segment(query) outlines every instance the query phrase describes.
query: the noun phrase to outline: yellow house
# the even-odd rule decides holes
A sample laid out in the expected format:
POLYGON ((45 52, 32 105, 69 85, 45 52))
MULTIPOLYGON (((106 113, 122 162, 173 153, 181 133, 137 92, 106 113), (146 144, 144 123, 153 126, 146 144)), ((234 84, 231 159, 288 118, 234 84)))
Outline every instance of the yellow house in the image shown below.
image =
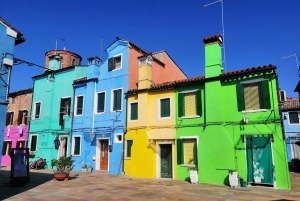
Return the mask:
POLYGON ((124 171, 125 175, 129 175, 134 177, 149 178, 169 178, 176 179, 176 161, 175 152, 176 148, 175 141, 176 134, 175 125, 175 107, 174 90, 171 83, 169 88, 163 87, 163 89, 158 85, 154 85, 151 81, 151 68, 152 56, 144 56, 139 58, 140 63, 139 70, 139 78, 138 89, 130 90, 127 93, 127 131, 125 135, 124 158, 124 171))

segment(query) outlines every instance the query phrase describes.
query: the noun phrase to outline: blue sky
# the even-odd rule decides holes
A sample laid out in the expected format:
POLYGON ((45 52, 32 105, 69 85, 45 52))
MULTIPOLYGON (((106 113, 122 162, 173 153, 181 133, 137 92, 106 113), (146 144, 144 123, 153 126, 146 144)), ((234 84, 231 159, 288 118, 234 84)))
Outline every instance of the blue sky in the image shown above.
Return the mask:
MULTIPOLYGON (((87 58, 93 56, 99 56, 101 51, 100 39, 102 35, 102 58, 106 60, 107 54, 103 51, 118 37, 129 40, 148 52, 166 50, 173 59, 189 77, 204 75, 204 46, 202 39, 208 36, 222 33, 221 8, 221 2, 204 8, 203 5, 216 1, 212 0, 127 0, 122 1, 112 0, 91 0, 85 1, 77 0, 51 1, 16 0, 3 2, 0 8, 0 16, 22 33, 28 41, 15 47, 15 57, 40 65, 45 66, 45 52, 55 49, 55 39, 59 39, 57 48, 62 50, 65 45, 67 50, 80 54, 83 59, 82 64, 87 64, 87 58), (66 42, 60 40, 66 38, 66 42)), ((288 97, 297 97, 294 89, 299 80, 295 57, 281 59, 281 57, 296 54, 300 57, 300 0, 266 0, 260 1, 238 0, 224 0, 224 13, 226 60, 227 71, 236 70, 270 64, 276 65, 281 89, 286 90, 288 97)), ((10 92, 33 87, 31 76, 43 73, 43 69, 23 65, 13 66, 10 92)))

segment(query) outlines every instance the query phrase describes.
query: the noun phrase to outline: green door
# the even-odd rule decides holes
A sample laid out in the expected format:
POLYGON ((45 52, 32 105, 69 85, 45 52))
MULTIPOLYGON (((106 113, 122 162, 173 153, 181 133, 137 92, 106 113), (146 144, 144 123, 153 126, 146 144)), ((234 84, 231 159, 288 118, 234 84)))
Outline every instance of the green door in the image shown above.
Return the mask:
POLYGON ((266 136, 260 135, 261 136, 256 135, 258 136, 248 136, 247 135, 246 140, 247 166, 248 173, 248 177, 247 179, 249 183, 264 184, 269 184, 273 185, 274 180, 273 175, 272 153, 271 150, 271 136, 269 135, 264 135, 266 136))
POLYGON ((161 150, 161 178, 172 178, 172 145, 170 144, 162 144, 161 146, 160 144, 161 150))

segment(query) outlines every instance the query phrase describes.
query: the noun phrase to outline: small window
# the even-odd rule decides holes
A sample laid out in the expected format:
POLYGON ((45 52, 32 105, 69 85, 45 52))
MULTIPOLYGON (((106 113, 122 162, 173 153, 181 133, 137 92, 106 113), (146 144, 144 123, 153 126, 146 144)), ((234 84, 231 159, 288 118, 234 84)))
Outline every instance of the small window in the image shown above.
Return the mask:
POLYGON ((69 116, 70 114, 71 98, 69 97, 67 98, 61 98, 60 110, 60 114, 67 115, 69 116))
POLYGON ((12 104, 16 103, 15 102, 15 97, 12 97, 12 104))
POLYGON ((23 140, 18 140, 17 143, 16 148, 25 148, 25 141, 23 140))
POLYGON ((34 111, 34 119, 39 119, 40 117, 41 106, 41 102, 37 102, 36 104, 35 102, 34 111))
POLYGON ((122 102, 122 89, 116 89, 118 90, 113 90, 112 97, 113 95, 112 100, 112 111, 119 111, 123 108, 121 108, 122 102))
POLYGON ((15 112, 7 112, 6 121, 6 126, 13 125, 14 113, 15 112))
POLYGON ((37 151, 37 135, 31 135, 31 139, 30 143, 31 141, 30 147, 30 151, 34 152, 37 151))
POLYGON ((10 154, 12 146, 12 141, 5 141, 4 140, 3 145, 2 155, 9 155, 10 157, 10 154))
POLYGON ((97 93, 97 113, 103 113, 105 108, 105 92, 100 92, 102 93, 97 93))
POLYGON ((117 143, 122 143, 123 142, 122 137, 123 139, 122 134, 115 134, 115 137, 114 142, 117 143))
POLYGON ((131 149, 133 144, 133 140, 131 139, 127 139, 125 142, 125 157, 127 158, 131 158, 131 149))
POLYGON ((72 61, 72 66, 75 66, 76 64, 76 60, 74 58, 72 61))
POLYGON ((299 124, 299 116, 298 112, 290 112, 288 113, 289 115, 289 123, 292 124, 299 124))
POLYGON ((263 81, 253 82, 245 82, 237 85, 237 93, 238 111, 249 110, 251 110, 270 109, 270 99, 268 85, 268 81, 266 80, 261 80, 263 81))
POLYGON ((201 114, 201 107, 200 91, 197 90, 197 91, 188 92, 184 93, 179 93, 178 96, 178 113, 179 117, 193 117, 200 116, 201 114))
POLYGON ((122 68, 121 61, 122 63, 121 55, 117 55, 119 56, 111 57, 108 61, 108 71, 110 71, 120 69, 122 68))
POLYGON ((82 115, 83 113, 83 96, 78 96, 77 95, 76 100, 75 107, 76 105, 75 111, 75 115, 82 115))
POLYGON ((18 116, 18 125, 25 124, 23 125, 27 125, 27 120, 28 116, 27 118, 28 112, 27 110, 20 110, 18 116))
POLYGON ((130 120, 132 120, 133 121, 138 119, 138 103, 136 102, 134 103, 130 103, 130 120))
POLYGON ((81 136, 74 136, 73 139, 73 144, 72 142, 73 146, 72 148, 73 152, 72 155, 78 156, 79 154, 80 156, 81 144, 81 136))
POLYGON ((166 118, 171 116, 170 102, 170 98, 162 98, 164 99, 160 99, 160 118, 166 118))
POLYGON ((181 164, 190 164, 197 165, 197 139, 195 138, 185 138, 183 139, 178 139, 177 146, 178 146, 177 149, 178 163, 181 164))

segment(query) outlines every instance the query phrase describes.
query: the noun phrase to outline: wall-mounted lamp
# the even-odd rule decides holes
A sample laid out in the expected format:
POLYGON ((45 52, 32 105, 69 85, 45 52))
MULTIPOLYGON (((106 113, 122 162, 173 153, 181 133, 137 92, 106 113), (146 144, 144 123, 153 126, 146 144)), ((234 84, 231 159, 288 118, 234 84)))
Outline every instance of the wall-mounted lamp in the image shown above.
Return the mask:
POLYGON ((243 121, 244 123, 248 123, 249 120, 247 116, 245 114, 243 117, 243 121))
POLYGON ((95 133, 93 131, 90 135, 90 136, 92 140, 95 136, 95 133))

